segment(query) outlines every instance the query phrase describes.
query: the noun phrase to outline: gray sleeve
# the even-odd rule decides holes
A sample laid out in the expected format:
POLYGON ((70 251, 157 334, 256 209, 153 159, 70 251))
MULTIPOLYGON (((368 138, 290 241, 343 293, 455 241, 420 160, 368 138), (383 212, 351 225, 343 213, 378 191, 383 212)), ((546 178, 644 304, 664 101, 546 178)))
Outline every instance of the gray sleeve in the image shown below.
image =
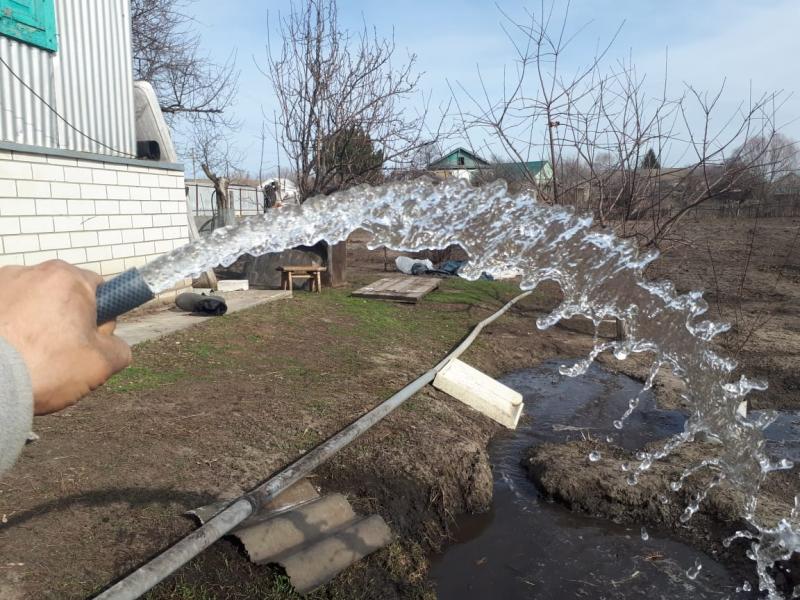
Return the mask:
POLYGON ((31 431, 33 412, 33 399, 30 378, 24 361, 17 351, 2 338, 0 338, 0 475, 6 471, 13 465, 25 443, 27 435, 31 431))

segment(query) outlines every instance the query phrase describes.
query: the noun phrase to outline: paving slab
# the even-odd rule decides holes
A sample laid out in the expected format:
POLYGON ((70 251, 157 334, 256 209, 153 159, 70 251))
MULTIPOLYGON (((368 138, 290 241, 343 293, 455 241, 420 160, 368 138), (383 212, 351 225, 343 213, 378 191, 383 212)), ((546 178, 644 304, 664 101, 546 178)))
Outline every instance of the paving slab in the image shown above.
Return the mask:
MULTIPOLYGON (((182 311, 174 306, 156 312, 133 316, 118 323, 115 333, 131 345, 158 338, 208 320, 218 318, 214 316, 197 315, 182 311)), ((249 290, 223 293, 212 293, 225 298, 228 308, 228 314, 266 303, 283 299, 291 298, 292 294, 289 290, 249 290)), ((193 290, 199 293, 206 290, 193 290)))

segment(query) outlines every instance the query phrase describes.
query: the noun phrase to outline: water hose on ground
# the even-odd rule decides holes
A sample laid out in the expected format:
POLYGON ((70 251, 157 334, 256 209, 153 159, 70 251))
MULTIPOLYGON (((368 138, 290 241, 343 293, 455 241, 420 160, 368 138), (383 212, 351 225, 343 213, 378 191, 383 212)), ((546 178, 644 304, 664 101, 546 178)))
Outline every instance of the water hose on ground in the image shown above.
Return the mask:
POLYGON ((237 499, 199 528, 98 596, 97 600, 132 600, 141 596, 236 527, 257 511, 258 507, 270 500, 317 468, 399 407, 415 393, 434 380, 438 372, 452 360, 465 352, 484 328, 501 316, 520 300, 532 293, 528 291, 516 296, 495 313, 478 323, 464 340, 435 366, 386 400, 311 450, 253 490, 237 499))

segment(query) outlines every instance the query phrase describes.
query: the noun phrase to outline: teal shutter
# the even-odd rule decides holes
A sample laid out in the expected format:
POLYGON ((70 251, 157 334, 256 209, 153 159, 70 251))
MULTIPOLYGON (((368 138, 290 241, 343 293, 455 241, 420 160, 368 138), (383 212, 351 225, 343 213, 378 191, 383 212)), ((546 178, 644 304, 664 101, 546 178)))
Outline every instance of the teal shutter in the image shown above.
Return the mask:
POLYGON ((0 35, 4 35, 53 52, 57 51, 56 22, 54 0, 0 0, 0 35))

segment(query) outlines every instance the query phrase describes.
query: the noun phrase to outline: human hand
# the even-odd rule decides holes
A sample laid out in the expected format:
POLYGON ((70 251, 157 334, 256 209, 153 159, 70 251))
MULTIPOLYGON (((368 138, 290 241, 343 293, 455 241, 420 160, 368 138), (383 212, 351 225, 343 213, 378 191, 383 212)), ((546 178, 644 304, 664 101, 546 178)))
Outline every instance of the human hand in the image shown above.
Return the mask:
POLYGON ((77 268, 62 261, 52 260, 33 267, 8 266, 0 268, 0 333, 19 353, 26 364, 31 379, 34 399, 34 413, 38 415, 54 412, 72 405, 89 392, 103 384, 107 379, 131 362, 130 346, 114 335, 115 321, 96 326, 96 289, 103 279, 93 272, 77 268))

